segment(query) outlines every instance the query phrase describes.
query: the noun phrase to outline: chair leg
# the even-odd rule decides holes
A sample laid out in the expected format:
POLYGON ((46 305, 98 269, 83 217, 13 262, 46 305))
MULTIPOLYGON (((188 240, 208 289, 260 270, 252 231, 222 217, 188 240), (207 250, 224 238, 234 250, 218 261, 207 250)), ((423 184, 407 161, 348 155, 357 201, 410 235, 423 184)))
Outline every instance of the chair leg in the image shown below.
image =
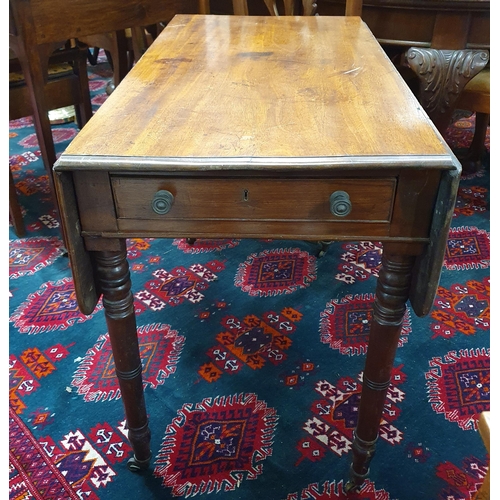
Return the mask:
POLYGON ((113 71, 113 79, 106 90, 109 95, 123 79, 131 68, 132 64, 128 51, 128 44, 125 32, 125 30, 120 30, 109 34, 110 39, 106 50, 105 51, 113 71))
POLYGON ((475 128, 473 138, 469 149, 464 157, 460 159, 464 174, 469 174, 477 172, 477 171, 481 165, 482 157, 484 150, 484 145, 490 116, 489 114, 476 112, 476 117, 475 128))
POLYGON ((18 56, 22 69, 26 84, 29 90, 31 104, 32 106, 35 130, 41 152, 44 165, 49 178, 50 189, 53 194, 55 206, 57 207, 57 202, 53 183, 52 168, 56 160, 55 145, 54 145, 51 126, 48 114, 44 89, 45 85, 44 69, 40 59, 44 58, 49 59, 49 53, 44 54, 39 47, 39 52, 35 51, 25 53, 18 56))
POLYGON ((79 49, 78 59, 74 61, 74 73, 78 76, 79 88, 79 93, 78 106, 75 106, 75 110, 77 123, 80 130, 88 121, 92 116, 92 106, 91 102, 87 68, 87 49, 83 47, 79 49))
POLYGON ((98 57, 100 48, 98 47, 93 47, 91 50, 90 46, 87 50, 87 56, 89 63, 93 66, 97 65, 98 57))
MULTIPOLYGON (((29 93, 33 114, 34 126, 40 149, 43 162, 48 179, 51 196, 55 213, 55 218, 60 222, 60 215, 59 206, 55 190, 52 168, 56 160, 55 146, 52 133, 45 93, 45 85, 47 72, 43 65, 42 60, 47 62, 53 49, 48 43, 47 46, 39 46, 36 50, 28 51, 22 48, 18 56, 29 93)), ((65 234, 62 232, 63 240, 65 234)))
POLYGON ((198 0, 198 13, 201 14, 210 14, 210 1, 208 0, 198 0))
POLYGON ((121 30, 107 34, 109 38, 105 50, 106 55, 113 71, 113 80, 111 86, 113 91, 120 82, 121 82, 128 72, 130 68, 129 56, 127 48, 127 42, 125 30, 121 30))
POLYGON ((25 236, 26 232, 25 226, 20 205, 19 205, 17 193, 14 181, 11 171, 9 167, 9 211, 15 234, 19 237, 25 236))
MULTIPOLYGON (((99 47, 103 49, 113 72, 113 79, 108 85, 106 91, 109 95, 114 89, 123 79, 131 68, 131 64, 128 52, 128 44, 125 30, 119 30, 119 31, 81 37, 79 40, 89 47, 99 47)), ((97 59, 97 54, 94 54, 96 61, 97 59)))

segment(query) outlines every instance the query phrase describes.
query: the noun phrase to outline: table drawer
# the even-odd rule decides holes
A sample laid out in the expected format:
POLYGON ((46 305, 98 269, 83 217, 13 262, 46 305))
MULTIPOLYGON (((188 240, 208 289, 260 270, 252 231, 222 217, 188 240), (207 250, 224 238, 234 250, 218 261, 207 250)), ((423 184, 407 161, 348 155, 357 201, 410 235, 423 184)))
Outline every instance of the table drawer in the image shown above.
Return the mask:
POLYGON ((396 178, 327 179, 225 178, 220 179, 157 177, 112 176, 111 180, 118 219, 161 220, 201 220, 278 220, 337 221, 390 222, 396 183, 396 178))

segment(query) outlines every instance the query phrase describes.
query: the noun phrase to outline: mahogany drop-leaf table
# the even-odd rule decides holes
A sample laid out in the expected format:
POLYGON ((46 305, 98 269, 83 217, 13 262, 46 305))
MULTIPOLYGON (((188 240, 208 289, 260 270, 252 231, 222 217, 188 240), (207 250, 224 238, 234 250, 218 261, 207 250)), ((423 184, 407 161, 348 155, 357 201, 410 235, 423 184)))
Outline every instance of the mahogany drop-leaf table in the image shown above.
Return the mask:
POLYGON ((374 240, 383 242, 382 268, 378 278, 358 421, 352 448, 351 478, 346 489, 358 488, 368 476, 407 300, 419 317, 429 312, 437 288, 460 175, 461 166, 360 17, 278 17, 179 15, 172 20, 122 82, 63 153, 54 167, 57 193, 79 307, 84 314, 91 314, 101 296, 103 303, 134 456, 128 465, 133 471, 147 468, 151 459, 150 436, 144 393, 129 268, 126 257, 126 238, 282 238, 320 241, 343 240, 374 240))

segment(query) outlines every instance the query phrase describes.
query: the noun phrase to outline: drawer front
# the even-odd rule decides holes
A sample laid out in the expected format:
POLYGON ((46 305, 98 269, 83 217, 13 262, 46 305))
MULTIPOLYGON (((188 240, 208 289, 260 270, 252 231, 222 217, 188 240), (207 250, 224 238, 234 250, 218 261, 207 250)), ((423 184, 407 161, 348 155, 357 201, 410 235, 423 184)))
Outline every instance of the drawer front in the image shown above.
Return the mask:
POLYGON ((389 223, 391 218, 396 182, 396 178, 325 179, 225 178, 219 179, 113 176, 111 180, 118 219, 153 220, 218 220, 321 221, 389 223))

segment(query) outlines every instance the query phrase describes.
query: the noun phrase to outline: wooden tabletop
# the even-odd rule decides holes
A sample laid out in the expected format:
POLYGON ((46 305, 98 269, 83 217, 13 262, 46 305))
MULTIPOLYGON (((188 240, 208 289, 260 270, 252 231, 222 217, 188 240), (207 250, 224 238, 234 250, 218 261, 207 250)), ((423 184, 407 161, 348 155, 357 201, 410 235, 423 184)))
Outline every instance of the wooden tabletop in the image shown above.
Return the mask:
POLYGON ((358 17, 274 17, 177 15, 169 24, 137 64, 65 151, 58 162, 60 168, 72 168, 84 159, 87 166, 97 168, 105 156, 118 166, 139 158, 161 165, 163 160, 188 164, 194 159, 201 159, 210 165, 217 159, 226 164, 247 164, 268 159, 278 162, 320 161, 343 164, 347 161, 366 165, 366 158, 387 163, 387 157, 401 158, 414 157, 415 167, 428 160, 441 168, 452 167, 448 148, 364 23, 358 17))

